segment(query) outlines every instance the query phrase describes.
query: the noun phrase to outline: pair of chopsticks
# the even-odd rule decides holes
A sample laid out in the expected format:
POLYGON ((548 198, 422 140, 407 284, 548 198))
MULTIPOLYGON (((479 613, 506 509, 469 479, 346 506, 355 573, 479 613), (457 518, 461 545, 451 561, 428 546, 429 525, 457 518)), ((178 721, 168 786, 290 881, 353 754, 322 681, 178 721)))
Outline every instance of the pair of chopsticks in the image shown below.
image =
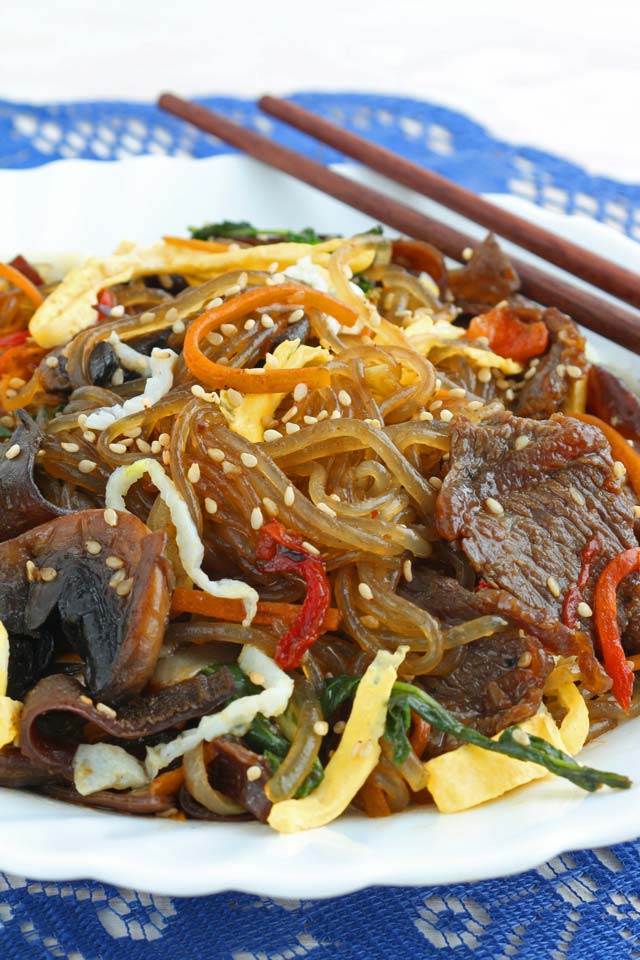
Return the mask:
MULTIPOLYGON (((596 254, 496 206, 445 178, 331 123, 293 103, 273 97, 264 97, 258 102, 261 109, 403 185, 432 199, 590 284, 635 307, 640 308, 640 276, 596 254)), ((372 188, 341 175, 307 157, 234 123, 202 106, 168 93, 158 99, 161 108, 232 145, 260 161, 310 185, 408 236, 431 243, 452 259, 461 261, 463 249, 476 245, 476 239, 372 188)), ((640 314, 512 256, 512 261, 520 277, 522 293, 543 305, 557 307, 590 329, 640 354, 640 314)))

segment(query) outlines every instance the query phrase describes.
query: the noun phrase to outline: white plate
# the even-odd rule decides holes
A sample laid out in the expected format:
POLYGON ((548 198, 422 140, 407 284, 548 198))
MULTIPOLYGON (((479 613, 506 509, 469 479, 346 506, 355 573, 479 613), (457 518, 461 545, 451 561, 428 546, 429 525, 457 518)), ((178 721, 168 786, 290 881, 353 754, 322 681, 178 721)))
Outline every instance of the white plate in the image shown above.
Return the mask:
MULTIPOLYGON (((0 869, 42 879, 59 880, 86 877, 168 895, 206 894, 228 889, 281 897, 319 897, 343 894, 373 884, 429 884, 477 880, 531 868, 562 851, 630 840, 640 834, 640 719, 610 733, 583 751, 584 762, 630 775, 634 782, 632 790, 588 795, 562 780, 540 782, 523 788, 498 801, 462 814, 447 816, 421 808, 382 821, 349 814, 327 828, 293 836, 279 836, 260 824, 216 824, 133 818, 66 805, 26 792, 0 790, 0 869)), ((224 157, 198 161, 148 157, 112 164, 69 160, 25 171, 0 171, 0 204, 3 219, 2 248, 4 253, 73 250, 107 253, 124 237, 149 242, 163 233, 184 233, 186 225, 217 219, 249 219, 263 227, 302 227, 310 224, 322 231, 356 232, 370 224, 370 219, 294 181, 241 157, 224 157)), ((640 247, 596 222, 553 214, 510 197, 497 197, 501 203, 632 268, 640 268, 640 247)), ((636 380, 637 358, 597 338, 599 354, 636 380)), ((429 211, 436 206, 386 183, 387 190, 429 211)), ((366 175, 367 182, 380 185, 382 178, 366 175)))

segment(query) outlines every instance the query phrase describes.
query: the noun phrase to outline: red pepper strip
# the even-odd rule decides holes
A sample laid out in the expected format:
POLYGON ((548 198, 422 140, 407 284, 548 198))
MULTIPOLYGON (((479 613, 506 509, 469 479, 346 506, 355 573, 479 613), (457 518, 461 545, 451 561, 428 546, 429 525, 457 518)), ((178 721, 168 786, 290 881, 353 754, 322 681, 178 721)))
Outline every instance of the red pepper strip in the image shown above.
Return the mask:
POLYGON ((19 330, 7 335, 0 337, 0 349, 6 349, 23 344, 29 336, 29 330, 19 330))
POLYGON ((331 599, 331 590, 323 561, 319 558, 310 554, 303 544, 302 538, 286 529, 283 524, 274 519, 265 524, 260 530, 256 557, 262 569, 271 573, 291 573, 303 578, 307 586, 307 592, 299 614, 290 628, 278 643, 274 660, 283 670, 291 670, 299 666, 304 653, 320 636, 331 599))
POLYGON ((36 286, 44 285, 44 280, 34 266, 21 255, 17 255, 9 264, 9 266, 17 270, 36 286))
POLYGON ((468 327, 466 336, 472 338, 488 337, 490 349, 496 354, 518 361, 523 361, 544 353, 548 345, 549 333, 545 323, 540 320, 525 322, 518 317, 518 312, 509 305, 498 305, 487 313, 474 317, 468 327))
POLYGON ((629 666, 621 641, 617 620, 616 591, 619 584, 626 576, 635 571, 640 571, 640 548, 633 548, 622 552, 609 562, 599 577, 594 594, 594 617, 606 670, 613 682, 612 691, 623 710, 629 710, 633 683, 633 673, 629 666))
POLYGON ((577 622, 577 608, 582 599, 582 592, 589 579, 593 562, 602 550, 602 544, 598 537, 593 536, 584 546, 581 555, 581 568, 575 585, 569 588, 565 597, 562 610, 562 621, 569 629, 575 629, 577 622))
POLYGON ((98 322, 105 320, 109 315, 110 310, 116 305, 116 298, 109 288, 105 288, 98 292, 97 304, 94 308, 98 314, 98 322))

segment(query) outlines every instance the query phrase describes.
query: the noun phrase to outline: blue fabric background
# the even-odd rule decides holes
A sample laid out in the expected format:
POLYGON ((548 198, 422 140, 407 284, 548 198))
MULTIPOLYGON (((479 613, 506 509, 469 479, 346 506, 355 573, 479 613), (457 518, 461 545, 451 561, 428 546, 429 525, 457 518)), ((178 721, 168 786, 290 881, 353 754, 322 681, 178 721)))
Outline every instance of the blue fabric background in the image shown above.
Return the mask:
MULTIPOLYGON (((284 901, 232 893, 197 899, 157 897, 93 882, 49 883, 0 874, 0 955, 3 960, 262 960, 418 960, 443 957, 452 960, 598 960, 640 958, 640 841, 611 849, 566 854, 537 869, 512 878, 434 888, 376 888, 328 901, 284 901)), ((514 193, 550 208, 595 217, 640 240, 640 184, 624 184, 593 175, 564 160, 531 148, 499 142, 466 116, 432 104, 399 98, 351 94, 303 94, 293 99, 476 190, 514 193)), ((230 151, 216 139, 191 129, 146 104, 112 102, 38 106, 0 101, 0 167, 25 168, 67 157, 109 160, 147 152, 201 157, 230 151)), ((341 158, 336 153, 260 114, 252 101, 206 97, 205 102, 240 123, 251 125, 327 163, 341 158)))

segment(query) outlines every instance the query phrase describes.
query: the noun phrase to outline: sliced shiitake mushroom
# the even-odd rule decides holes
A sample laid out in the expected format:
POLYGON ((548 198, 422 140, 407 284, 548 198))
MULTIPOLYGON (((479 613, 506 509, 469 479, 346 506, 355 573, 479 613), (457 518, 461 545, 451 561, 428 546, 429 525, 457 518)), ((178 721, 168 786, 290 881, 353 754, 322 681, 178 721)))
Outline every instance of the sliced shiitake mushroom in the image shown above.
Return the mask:
POLYGON ((162 531, 151 533, 144 523, 130 513, 89 509, 54 519, 0 545, 0 616, 10 635, 9 690, 28 689, 46 672, 55 651, 74 650, 85 661, 85 679, 89 693, 100 699, 115 702, 141 690, 152 675, 163 638, 170 605, 171 572, 165 556, 166 534, 162 531), (24 649, 24 642, 39 644, 38 655, 27 656, 24 649))

